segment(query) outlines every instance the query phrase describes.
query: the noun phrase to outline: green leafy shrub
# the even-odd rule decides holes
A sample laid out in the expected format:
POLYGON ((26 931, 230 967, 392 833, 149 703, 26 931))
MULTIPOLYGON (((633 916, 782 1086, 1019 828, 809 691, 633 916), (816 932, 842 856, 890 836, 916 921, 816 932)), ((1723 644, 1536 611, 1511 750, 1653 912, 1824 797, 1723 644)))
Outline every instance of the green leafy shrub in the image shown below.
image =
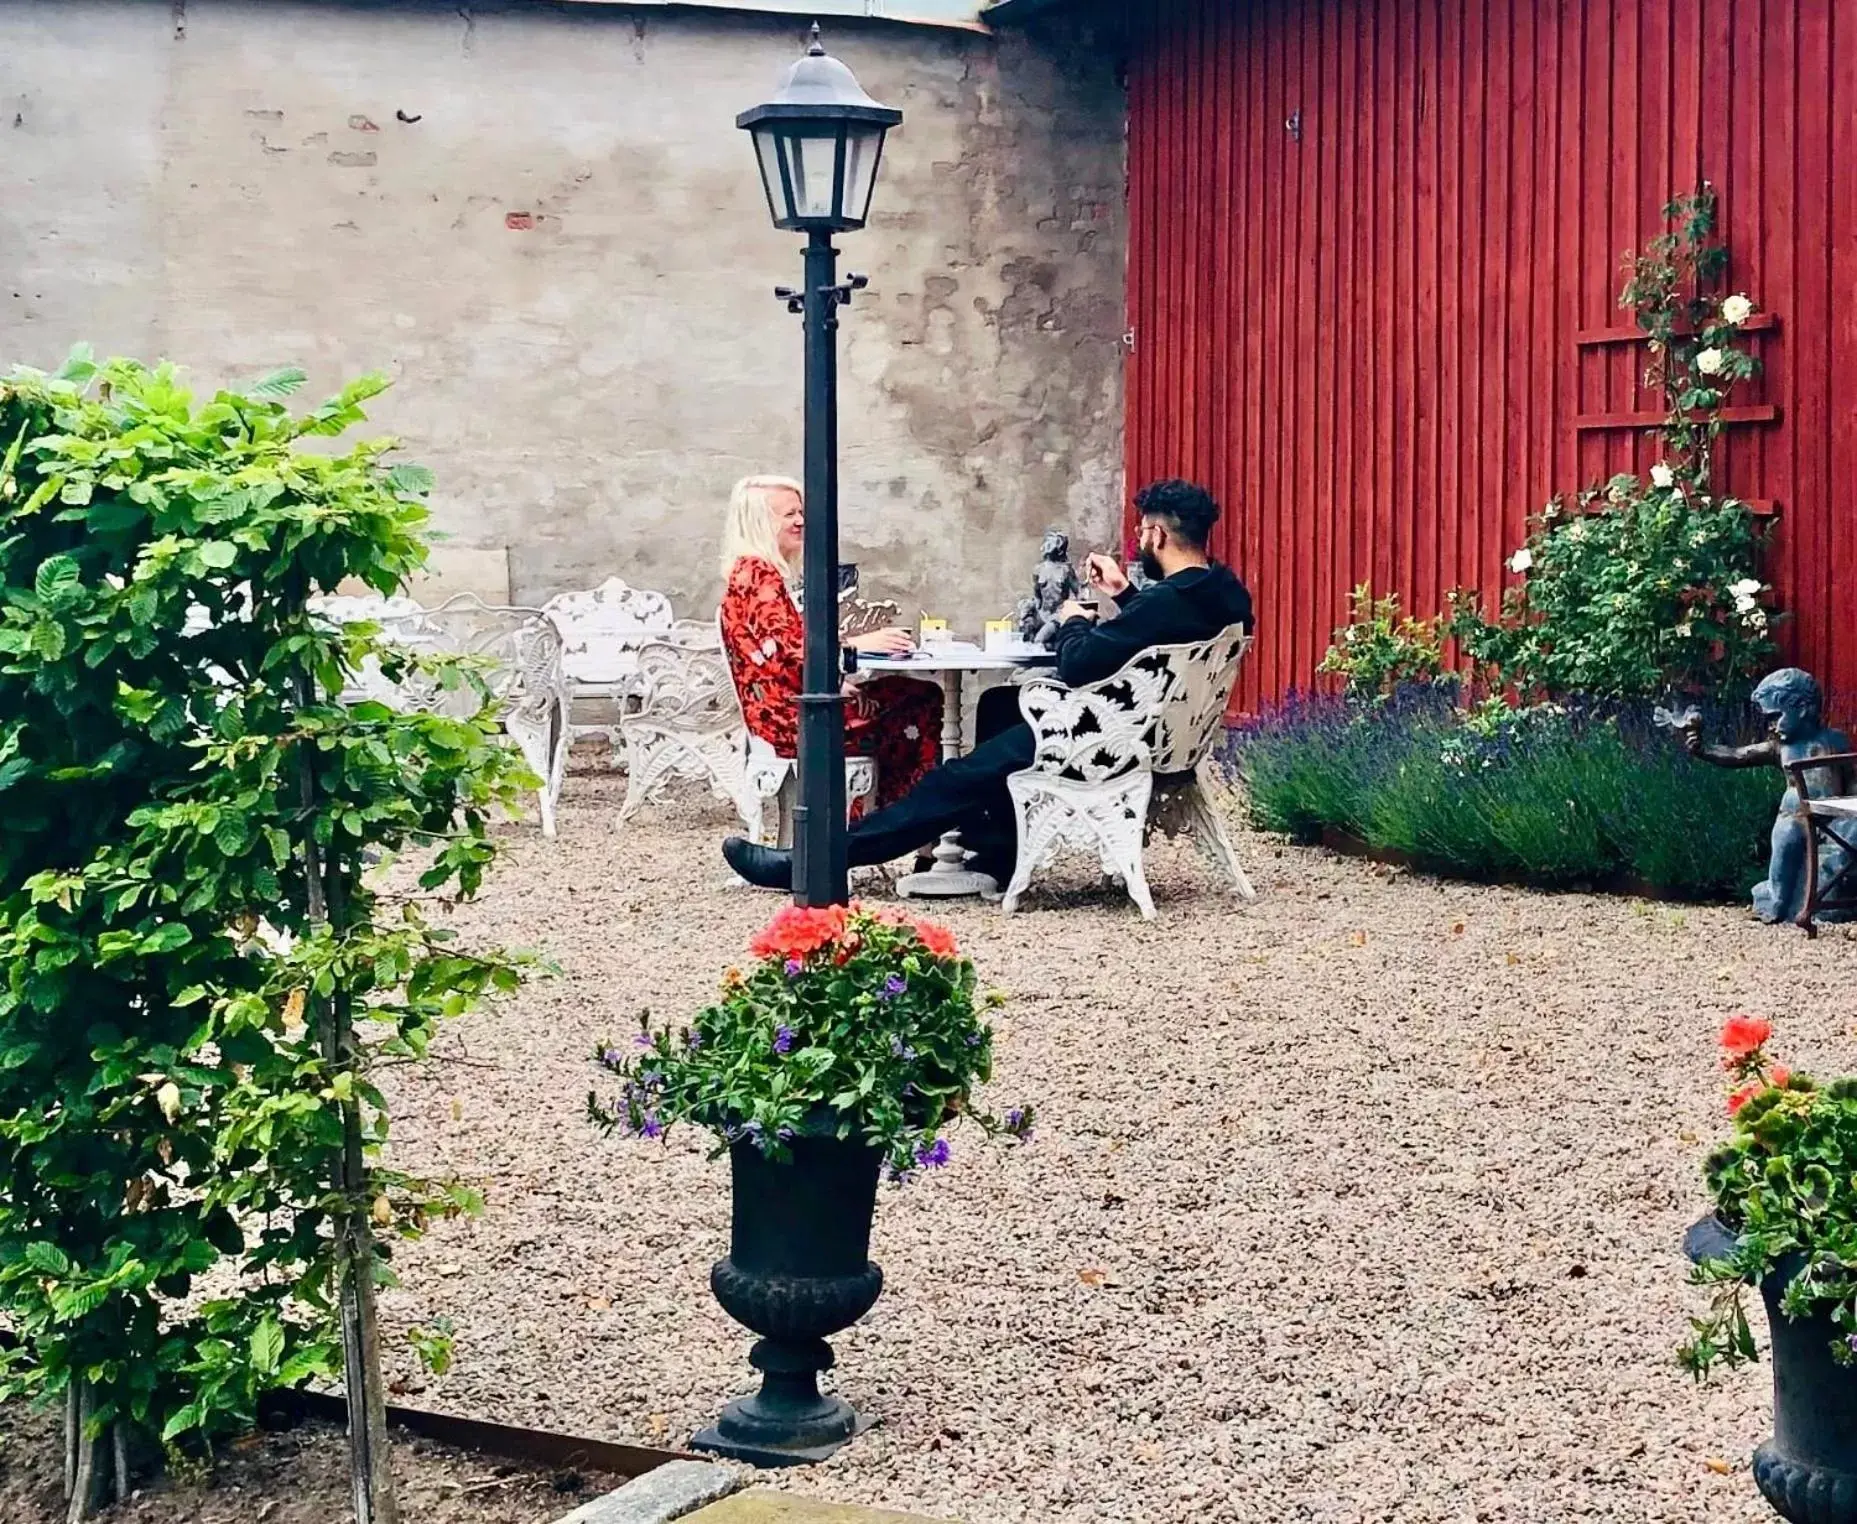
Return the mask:
POLYGON ((623 1091, 612 1105, 589 1096, 590 1114, 604 1127, 655 1138, 674 1122, 692 1122, 713 1132, 721 1149, 748 1140, 774 1158, 785 1157, 787 1140, 802 1132, 861 1138, 885 1154, 893 1180, 947 1162, 948 1144, 939 1134, 948 1123, 965 1116, 989 1132, 1028 1137, 1032 1113, 1021 1107, 1001 1122, 976 1106, 971 1089, 991 1076, 992 1029, 978 1017, 975 970, 944 926, 853 905, 808 909, 786 906, 751 943, 752 968, 726 974, 720 999, 700 1013, 690 1028, 653 1030, 646 1020, 630 1052, 603 1043, 597 1060, 622 1081, 623 1091))
POLYGON ((56 377, 23 370, 0 383, 0 904, 0 1312, 19 1341, 0 1372, 0 1394, 65 1402, 79 1471, 77 1513, 102 1489, 98 1457, 188 1445, 251 1423, 258 1394, 340 1369, 336 1311, 344 1295, 370 1303, 389 1237, 473 1204, 471 1192, 386 1171, 377 1155, 388 1121, 370 1064, 422 1055, 438 1020, 518 978, 509 960, 459 951, 414 901, 393 901, 364 875, 364 853, 429 847, 422 883, 433 897, 474 892, 496 851, 486 827, 526 780, 468 663, 447 674, 480 702, 464 719, 340 702, 346 672, 380 651, 370 628, 337 629, 309 614, 307 599, 352 577, 389 592, 424 562, 429 472, 390 460, 391 440, 329 449, 386 383, 366 378, 299 418, 280 401, 302 378, 290 371, 197 404, 173 370, 77 354, 56 377))
POLYGON ((1401 614, 1398 596, 1373 597, 1369 584, 1364 583, 1351 590, 1349 622, 1335 630, 1333 641, 1316 670, 1321 673, 1341 675, 1346 693, 1359 698, 1387 698, 1400 688, 1415 683, 1435 683, 1444 679, 1446 673, 1441 625, 1438 619, 1421 620, 1401 614))
POLYGON ((1788 1276, 1780 1305, 1788 1319, 1827 1316, 1836 1331, 1830 1350, 1841 1365, 1857 1362, 1857 1081, 1845 1078, 1821 1087, 1768 1058, 1769 1022, 1741 1015, 1726 1022, 1720 1039, 1731 1087, 1732 1137, 1705 1162, 1704 1174, 1719 1220, 1736 1238, 1729 1254, 1698 1264, 1691 1278, 1712 1293, 1706 1315, 1691 1320, 1691 1336, 1679 1352, 1683 1365, 1701 1379, 1718 1363, 1731 1368, 1757 1357, 1745 1306, 1746 1291, 1775 1275, 1788 1276))

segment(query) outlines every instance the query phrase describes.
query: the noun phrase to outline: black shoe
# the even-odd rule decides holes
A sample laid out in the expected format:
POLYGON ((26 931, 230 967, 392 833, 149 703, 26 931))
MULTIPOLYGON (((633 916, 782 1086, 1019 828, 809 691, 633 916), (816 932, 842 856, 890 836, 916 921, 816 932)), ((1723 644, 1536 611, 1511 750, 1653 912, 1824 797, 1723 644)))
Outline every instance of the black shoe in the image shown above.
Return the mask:
POLYGON ((740 877, 756 887, 790 891, 792 883, 792 853, 787 850, 769 848, 738 837, 728 837, 722 845, 722 853, 727 863, 740 877))

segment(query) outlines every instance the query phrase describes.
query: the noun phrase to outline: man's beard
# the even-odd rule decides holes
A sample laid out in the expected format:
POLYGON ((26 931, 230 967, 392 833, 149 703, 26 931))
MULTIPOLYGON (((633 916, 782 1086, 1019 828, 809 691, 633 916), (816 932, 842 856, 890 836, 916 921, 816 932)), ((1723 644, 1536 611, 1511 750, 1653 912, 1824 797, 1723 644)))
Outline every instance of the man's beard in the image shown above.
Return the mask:
POLYGON ((1151 581, 1160 581, 1165 579, 1164 568, 1155 554, 1150 550, 1143 548, 1138 553, 1139 564, 1145 577, 1151 581))

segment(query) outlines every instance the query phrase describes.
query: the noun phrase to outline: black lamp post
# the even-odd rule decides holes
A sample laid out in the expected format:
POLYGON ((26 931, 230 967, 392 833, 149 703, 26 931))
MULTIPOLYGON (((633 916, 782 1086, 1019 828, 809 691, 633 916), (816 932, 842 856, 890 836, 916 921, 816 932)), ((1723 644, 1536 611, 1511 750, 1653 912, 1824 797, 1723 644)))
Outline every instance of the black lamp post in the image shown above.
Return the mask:
POLYGON ((794 900, 802 906, 822 906, 847 901, 843 713, 837 625, 836 313, 867 280, 855 274, 839 284, 833 234, 860 228, 865 224, 886 133, 901 121, 902 113, 871 100, 845 65, 826 54, 815 23, 806 55, 793 66, 772 100, 739 114, 736 125, 751 132, 774 226, 807 234, 802 288, 776 290, 791 312, 804 315, 804 479, 806 506, 803 559, 805 646, 798 744, 799 801, 794 822, 794 900))

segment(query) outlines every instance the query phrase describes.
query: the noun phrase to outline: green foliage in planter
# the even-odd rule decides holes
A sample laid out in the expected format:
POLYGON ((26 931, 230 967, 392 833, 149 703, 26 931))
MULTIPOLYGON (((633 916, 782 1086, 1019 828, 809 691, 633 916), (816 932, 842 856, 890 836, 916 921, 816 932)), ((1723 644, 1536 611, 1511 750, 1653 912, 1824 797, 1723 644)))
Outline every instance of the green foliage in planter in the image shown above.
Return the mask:
POLYGON ((1032 1112, 1019 1107, 1000 1120, 976 1105, 971 1091, 991 1076, 992 1028, 979 1018, 975 970, 945 926, 855 906, 783 909, 751 943, 752 967, 727 972, 720 997, 682 1030, 652 1029, 646 1017, 629 1052, 604 1043, 595 1058, 623 1084, 617 1100, 609 1104, 589 1095, 589 1113, 603 1128, 657 1138, 674 1122, 692 1122, 715 1133, 720 1150, 745 1139, 779 1160, 791 1136, 822 1129, 838 1137, 859 1137, 885 1153, 892 1180, 946 1163, 950 1146, 939 1136, 946 1123, 965 1116, 990 1133, 1028 1138, 1032 1112))
POLYGON ((1756 1357, 1756 1349, 1745 1309, 1746 1291, 1776 1274, 1791 1274, 1781 1297, 1782 1312, 1791 1319, 1825 1315, 1839 1331, 1830 1348, 1840 1364, 1857 1363, 1857 1080, 1843 1078, 1822 1087, 1768 1058, 1769 1022, 1741 1015, 1726 1022, 1720 1040, 1731 1085, 1732 1138, 1708 1157, 1703 1170, 1718 1218, 1737 1237, 1729 1255, 1697 1265, 1691 1279, 1711 1292, 1707 1313, 1692 1320, 1691 1336, 1679 1352, 1684 1366, 1701 1379, 1718 1363, 1731 1368, 1756 1357))
POLYGON ((1232 735, 1225 758, 1245 784, 1256 825, 1312 840, 1327 826, 1352 835, 1377 850, 1407 854, 1417 866, 1451 875, 1544 884, 1602 883, 1628 875, 1668 892, 1704 897, 1738 898, 1761 874, 1779 781, 1756 772, 1732 773, 1694 763, 1634 710, 1615 706, 1545 706, 1517 711, 1496 700, 1464 713, 1435 690, 1406 691, 1383 703, 1301 700, 1232 735))
POLYGON ((300 418, 280 401, 302 378, 289 371, 197 404, 171 370, 77 354, 56 377, 22 370, 0 383, 0 902, 0 1313, 20 1340, 0 1376, 0 1396, 66 1397, 90 1435, 189 1444, 251 1421, 258 1394, 339 1368, 333 1325, 338 1263, 360 1263, 383 1277, 368 1231, 415 1233, 430 1215, 470 1206, 470 1192, 383 1171, 374 1156, 388 1126, 370 1064, 422 1055, 438 1020, 519 977, 509 960, 460 952, 415 901, 392 902, 364 877, 363 853, 431 846, 423 884, 432 897, 475 891, 496 850, 485 827, 526 779, 469 664, 453 665, 462 718, 339 703, 345 671, 380 652, 372 629, 338 629, 306 613, 305 600, 352 577, 389 592, 424 562, 429 472, 391 459, 389 440, 329 449, 386 383, 366 378, 300 418), (345 1128, 363 1145, 341 1190, 345 1128))

